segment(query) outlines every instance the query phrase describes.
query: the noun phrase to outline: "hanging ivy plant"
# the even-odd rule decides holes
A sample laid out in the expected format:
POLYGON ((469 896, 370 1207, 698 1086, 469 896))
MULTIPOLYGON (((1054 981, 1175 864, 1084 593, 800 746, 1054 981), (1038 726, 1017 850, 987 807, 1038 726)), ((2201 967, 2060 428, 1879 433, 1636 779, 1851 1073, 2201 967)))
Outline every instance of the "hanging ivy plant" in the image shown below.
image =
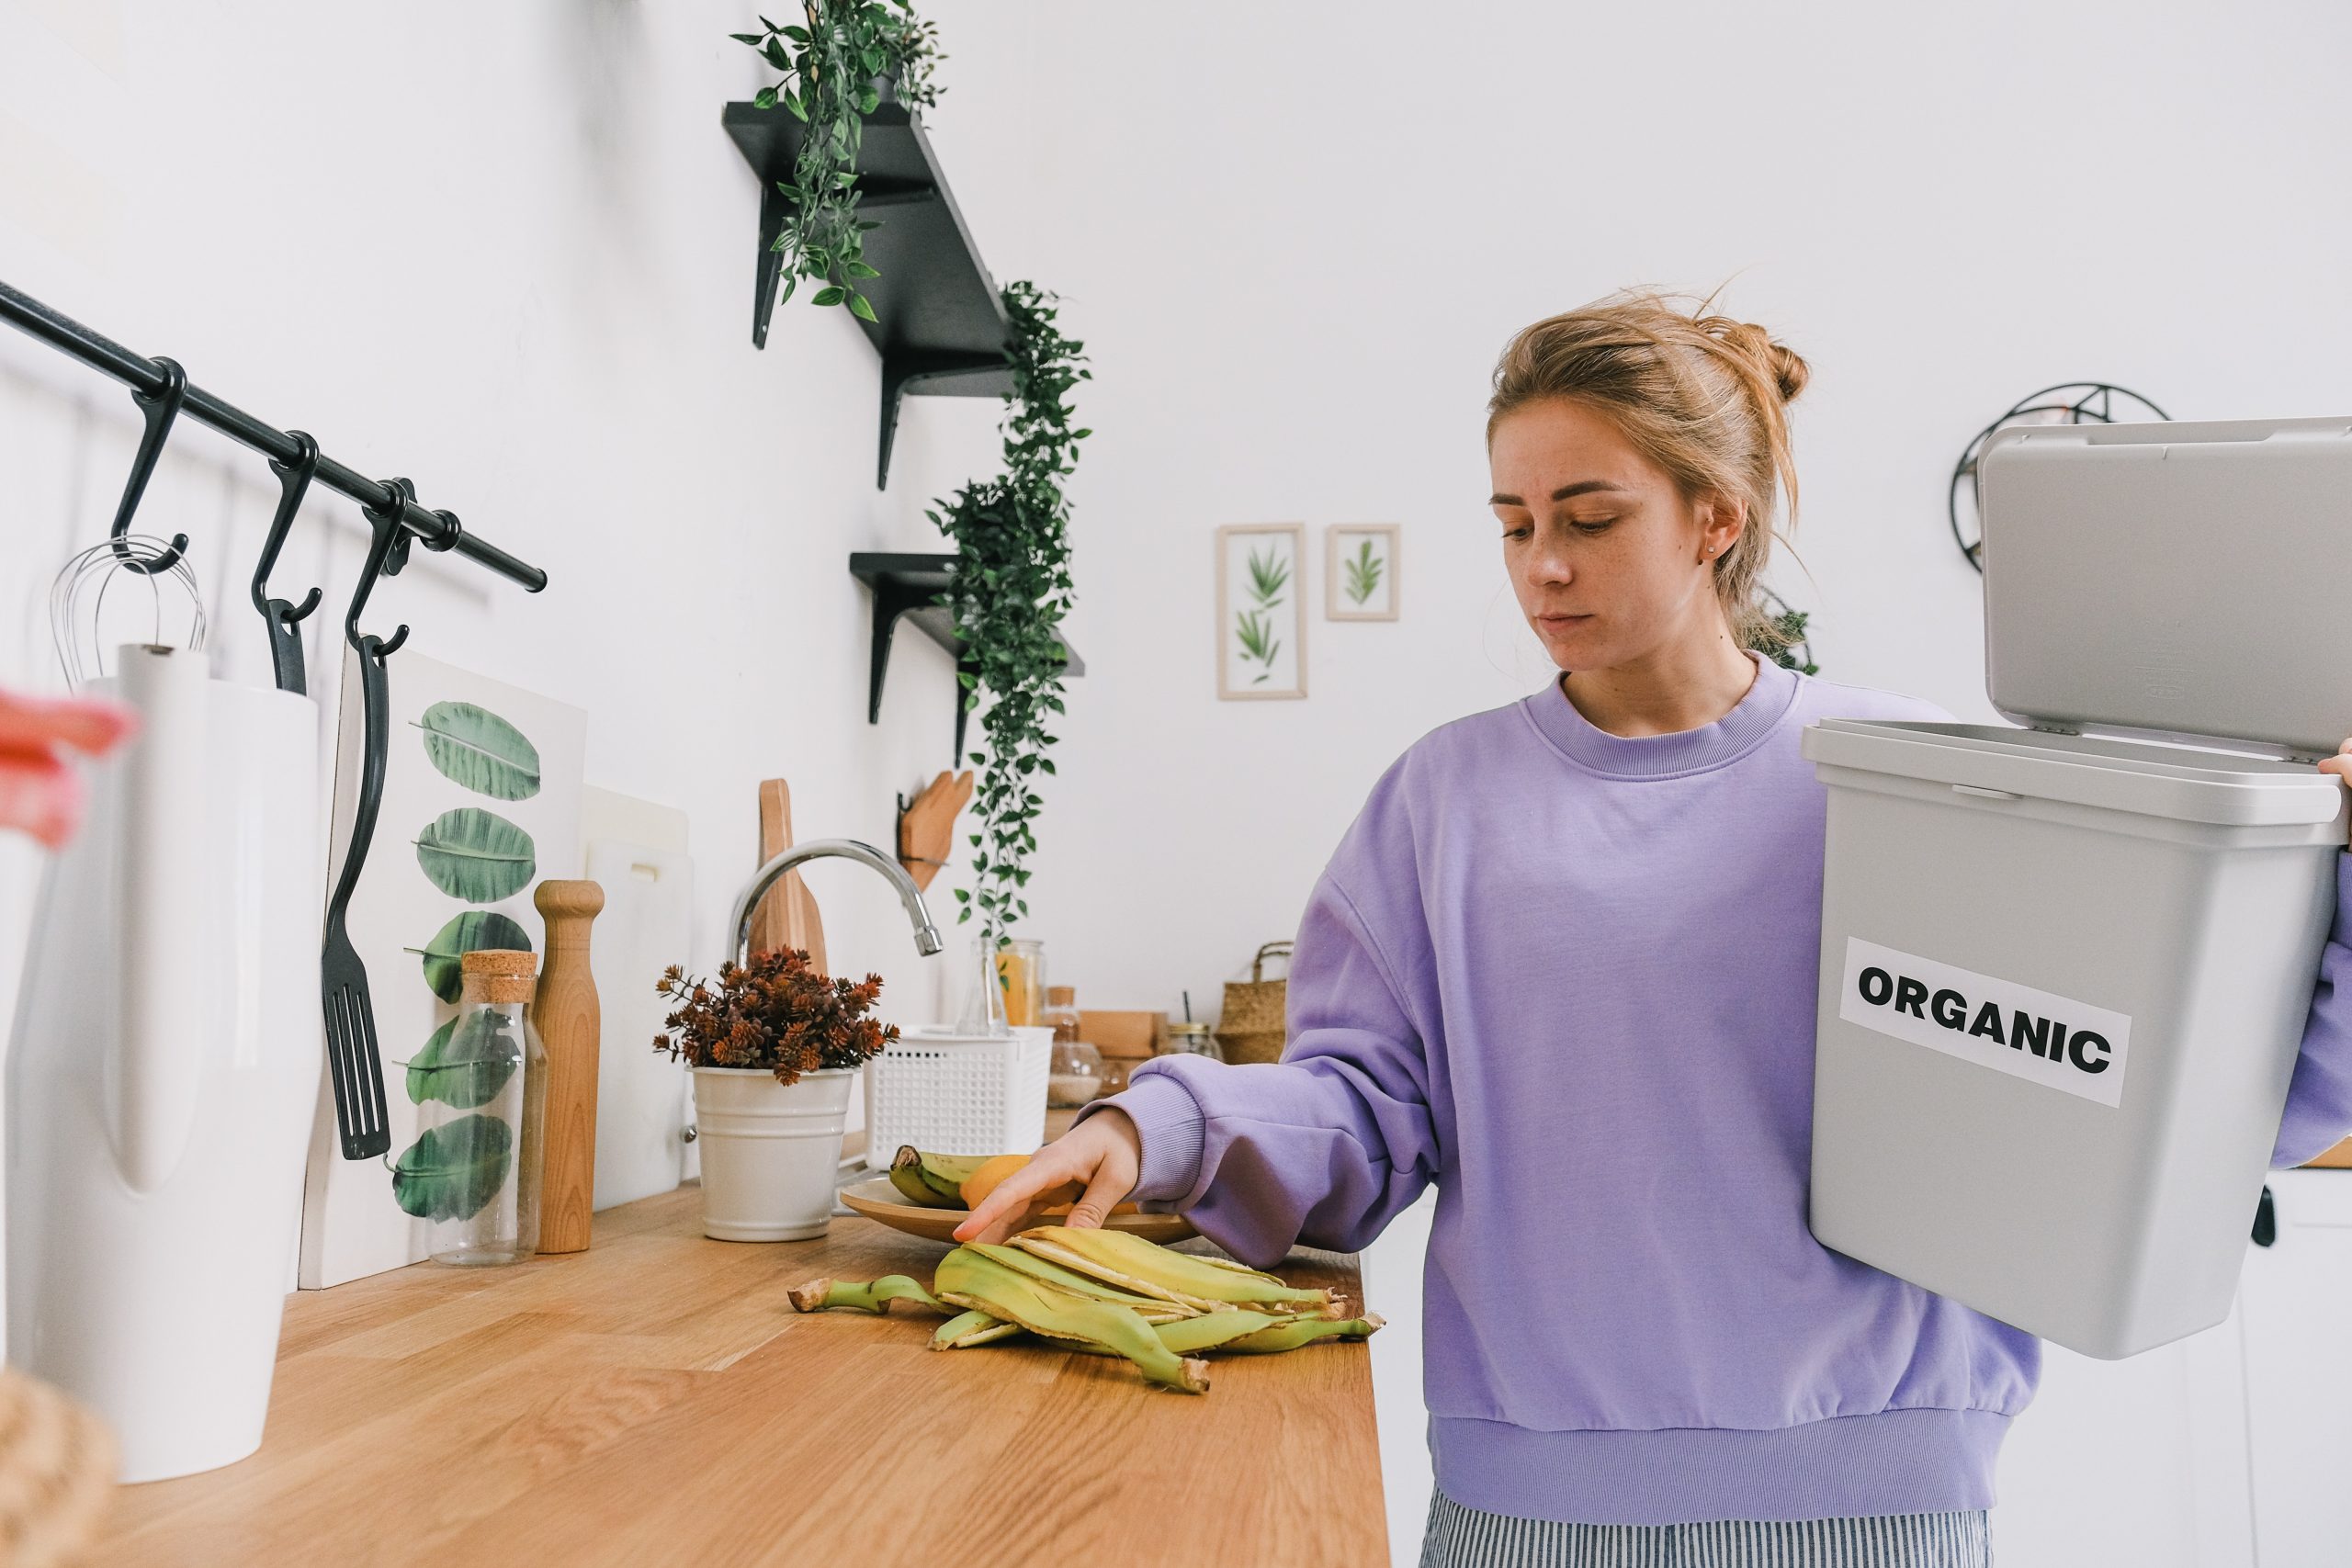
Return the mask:
POLYGON ((1062 714, 1062 652, 1057 630, 1073 603, 1064 479, 1074 471, 1078 443, 1091 433, 1076 427, 1067 397, 1079 381, 1091 379, 1080 342, 1062 335, 1057 325, 1057 297, 1024 280, 1009 285, 1001 295, 1015 332, 1007 354, 1014 382, 1002 428, 1005 473, 964 486, 941 511, 927 513, 957 548, 953 585, 940 599, 953 607, 967 668, 959 673, 965 709, 979 711, 985 747, 968 756, 978 773, 974 798, 981 830, 973 833, 975 886, 956 891, 959 922, 979 918, 983 938, 1001 946, 1008 925, 1028 912, 1021 889, 1030 877, 1025 860, 1036 849, 1034 826, 1042 801, 1032 786, 1039 773, 1052 774, 1050 716, 1062 714))
POLYGON ((938 96, 930 73, 938 60, 935 26, 914 16, 910 0, 804 0, 805 25, 779 25, 763 16, 763 32, 729 35, 756 51, 786 79, 758 93, 753 101, 761 108, 780 105, 808 126, 794 163, 793 179, 776 184, 792 205, 771 248, 785 254, 783 300, 788 300, 803 276, 820 283, 809 302, 820 307, 842 305, 867 321, 876 318, 859 284, 880 274, 863 259, 863 234, 881 225, 858 216, 857 163, 864 118, 879 106, 881 89, 876 78, 889 77, 898 100, 910 107, 931 107, 938 96))

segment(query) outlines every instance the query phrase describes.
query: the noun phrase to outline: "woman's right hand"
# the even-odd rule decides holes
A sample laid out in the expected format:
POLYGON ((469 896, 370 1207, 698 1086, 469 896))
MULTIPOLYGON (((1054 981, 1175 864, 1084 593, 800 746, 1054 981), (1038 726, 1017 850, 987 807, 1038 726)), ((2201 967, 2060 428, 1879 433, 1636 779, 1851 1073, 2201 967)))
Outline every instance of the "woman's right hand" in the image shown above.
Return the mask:
POLYGON ((1084 1190, 1062 1223, 1074 1227, 1099 1227, 1114 1206, 1132 1192, 1140 1173, 1141 1138, 1132 1120, 1115 1105, 1093 1114, 1040 1150, 1021 1168, 1004 1179, 953 1233, 959 1242, 996 1243, 1044 1219, 1042 1196, 1069 1182, 1078 1182, 1084 1190))

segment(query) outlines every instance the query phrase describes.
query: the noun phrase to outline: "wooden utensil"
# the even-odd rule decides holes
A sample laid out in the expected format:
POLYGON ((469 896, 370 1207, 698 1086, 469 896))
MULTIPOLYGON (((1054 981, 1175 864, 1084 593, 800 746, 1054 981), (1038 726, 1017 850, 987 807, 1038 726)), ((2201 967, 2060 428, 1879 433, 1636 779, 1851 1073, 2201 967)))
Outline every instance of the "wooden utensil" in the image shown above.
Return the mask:
MULTIPOLYGON (((797 871, 786 873, 762 900, 754 914, 751 949, 756 953, 792 948, 807 951, 811 969, 829 974, 819 908, 797 871)), ((782 777, 763 781, 760 787, 760 864, 763 863, 793 844, 788 785, 782 777)))
POLYGON ((910 803, 900 797, 898 857, 920 888, 925 888, 951 856, 956 820, 974 790, 973 773, 968 769, 955 776, 943 770, 910 803))
POLYGON ((594 1187, 595 1125, 599 1073, 600 1007, 590 964, 590 926, 605 903, 601 885, 587 880, 545 880, 535 890, 534 900, 545 921, 546 962, 533 1005, 533 1017, 546 1052, 548 1080, 544 1111, 539 1253, 557 1254, 582 1251, 589 1247, 594 1187))
MULTIPOLYGON (((907 1202, 886 1176, 841 1187, 837 1194, 842 1203, 854 1212, 910 1235, 953 1244, 953 1229, 969 1216, 969 1210, 924 1207, 907 1202)), ((1109 1215, 1102 1228, 1132 1232, 1158 1244, 1168 1245, 1200 1234, 1184 1217, 1175 1214, 1131 1213, 1109 1215)))

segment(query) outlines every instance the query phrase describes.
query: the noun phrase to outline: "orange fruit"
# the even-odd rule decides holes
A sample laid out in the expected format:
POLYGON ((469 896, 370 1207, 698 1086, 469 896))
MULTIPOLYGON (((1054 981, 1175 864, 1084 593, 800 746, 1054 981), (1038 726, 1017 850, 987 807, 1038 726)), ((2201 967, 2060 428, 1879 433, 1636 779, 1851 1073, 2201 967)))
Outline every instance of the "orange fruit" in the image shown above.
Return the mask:
MULTIPOLYGON (((1006 1154, 991 1157, 976 1169, 959 1187, 959 1192, 967 1210, 977 1210, 1001 1182, 1027 1165, 1031 1156, 1020 1154, 1006 1154)), ((1057 1202, 1073 1202, 1083 1193, 1080 1185, 1073 1181, 1065 1183, 1040 1197, 1057 1202)))

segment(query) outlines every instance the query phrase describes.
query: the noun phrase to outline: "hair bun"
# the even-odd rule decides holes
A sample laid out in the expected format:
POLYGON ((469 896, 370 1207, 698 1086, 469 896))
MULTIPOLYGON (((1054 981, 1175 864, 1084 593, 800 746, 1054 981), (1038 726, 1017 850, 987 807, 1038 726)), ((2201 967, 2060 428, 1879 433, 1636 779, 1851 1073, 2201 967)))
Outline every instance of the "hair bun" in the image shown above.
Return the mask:
POLYGON ((1794 400, 1808 384, 1810 370, 1805 360, 1784 345, 1768 342, 1767 350, 1772 375, 1783 403, 1794 400))
POLYGON ((1723 322, 1719 335, 1725 344, 1746 355, 1772 380, 1782 403, 1793 400, 1809 382, 1809 367, 1802 357, 1785 346, 1772 340, 1768 330, 1758 324, 1716 318, 1723 322))

